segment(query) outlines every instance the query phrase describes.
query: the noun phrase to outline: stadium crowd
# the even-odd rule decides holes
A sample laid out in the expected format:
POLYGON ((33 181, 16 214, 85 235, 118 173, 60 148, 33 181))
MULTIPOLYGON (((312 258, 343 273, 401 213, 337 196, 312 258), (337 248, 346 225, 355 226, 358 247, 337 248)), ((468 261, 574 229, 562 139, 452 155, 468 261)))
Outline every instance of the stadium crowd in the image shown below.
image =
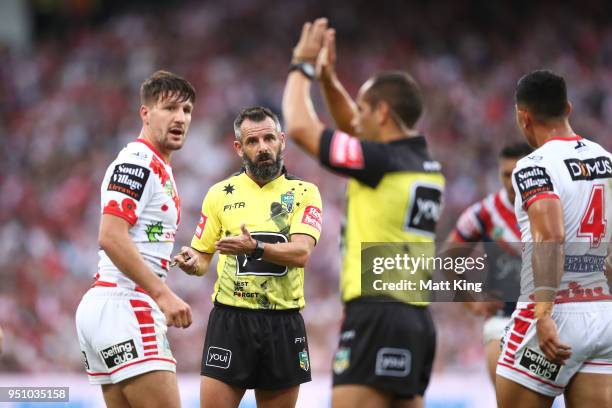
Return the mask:
MULTIPOLYGON (((125 11, 93 27, 75 29, 62 38, 38 38, 29 51, 0 48, 0 253, 0 323, 5 331, 5 352, 0 358, 0 372, 82 371, 74 324, 74 310, 96 271, 100 184, 106 166, 126 142, 136 138, 139 128, 137 86, 156 69, 168 69, 190 79, 198 94, 186 148, 175 155, 173 162, 183 213, 176 246, 189 243, 196 225, 203 196, 212 184, 237 170, 240 164, 230 149, 233 138, 232 120, 241 108, 251 105, 266 105, 278 113, 292 46, 304 19, 325 15, 338 30, 338 73, 353 94, 369 73, 382 69, 402 68, 412 72, 423 88, 427 109, 419 127, 426 135, 435 156, 442 164, 448 182, 439 237, 444 237, 463 208, 497 187, 496 154, 506 141, 520 139, 515 124, 512 94, 516 81, 523 73, 545 66, 565 75, 574 107, 573 120, 578 133, 611 149, 612 107, 612 26, 606 24, 598 2, 582 2, 581 12, 544 2, 526 16, 520 13, 521 2, 474 10, 474 2, 463 0, 416 6, 398 0, 382 7, 367 1, 339 3, 332 8, 320 0, 300 2, 226 0, 222 3, 191 3, 159 12, 125 11)), ((306 270, 306 307, 303 313, 307 325, 313 371, 329 371, 342 313, 338 292, 339 257, 338 242, 343 201, 343 180, 320 169, 292 145, 284 158, 289 171, 319 186, 324 202, 324 233, 306 270)), ((436 363, 437 371, 480 369, 484 364, 479 319, 470 317, 460 305, 434 305, 439 341, 436 363)), ((169 275, 169 285, 193 307, 195 325, 186 330, 170 329, 170 336, 179 371, 198 372, 214 271, 200 281, 175 269, 169 275)))

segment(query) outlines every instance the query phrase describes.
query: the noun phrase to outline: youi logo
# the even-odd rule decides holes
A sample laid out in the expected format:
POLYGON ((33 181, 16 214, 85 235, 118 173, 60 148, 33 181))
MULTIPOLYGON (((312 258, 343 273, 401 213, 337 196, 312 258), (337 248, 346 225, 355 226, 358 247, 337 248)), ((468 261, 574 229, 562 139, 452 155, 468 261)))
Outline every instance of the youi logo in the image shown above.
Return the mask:
POLYGON ((209 346, 206 359, 206 366, 216 367, 226 369, 230 367, 232 353, 231 350, 213 346, 209 346))

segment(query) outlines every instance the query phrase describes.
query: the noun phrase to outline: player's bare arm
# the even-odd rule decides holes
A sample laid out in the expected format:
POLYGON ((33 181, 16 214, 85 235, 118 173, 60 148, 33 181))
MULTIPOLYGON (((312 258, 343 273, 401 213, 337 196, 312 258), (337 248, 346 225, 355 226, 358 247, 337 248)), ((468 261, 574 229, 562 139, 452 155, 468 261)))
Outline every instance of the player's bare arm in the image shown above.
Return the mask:
MULTIPOLYGON (((318 157, 321 134, 324 129, 324 125, 318 118, 314 108, 310 94, 311 79, 298 70, 294 70, 289 74, 283 97, 282 108, 287 134, 303 149, 312 156, 318 157)), ((308 22, 304 24, 300 39, 293 52, 293 63, 306 62, 314 66, 323 44, 323 40, 327 27, 327 19, 321 18, 312 23, 308 22)))
POLYGON ((108 214, 103 214, 99 234, 99 244, 117 268, 141 287, 155 300, 166 317, 168 325, 185 328, 190 326, 192 321, 191 308, 170 290, 168 286, 156 275, 149 269, 129 235, 130 224, 124 219, 108 214))
POLYGON ((177 265, 185 272, 190 275, 203 276, 207 271, 214 254, 202 252, 190 247, 183 246, 178 254, 173 259, 173 264, 177 265))
POLYGON ((351 134, 356 134, 353 122, 356 115, 357 107, 356 103, 350 96, 342 84, 337 75, 335 67, 336 61, 336 55, 335 30, 329 27, 325 33, 323 46, 317 59, 316 71, 320 86, 326 105, 336 124, 336 127, 345 132, 351 134))
POLYGON ((533 255, 532 259, 535 290, 534 294, 536 303, 535 310, 535 317, 537 321, 537 332, 540 348, 551 361, 558 363, 562 363, 571 356, 571 347, 560 342, 556 324, 552 318, 552 313, 554 301, 563 270, 563 243, 565 239, 565 234, 563 218, 563 211, 560 200, 553 198, 544 198, 533 203, 528 209, 528 213, 533 239, 533 255))
MULTIPOLYGON (((306 264, 315 245, 315 240, 311 236, 304 234, 292 234, 290 238, 290 242, 285 243, 265 244, 262 259, 269 262, 290 267, 304 267, 306 264)), ((252 238, 249 232, 244 225, 241 226, 242 234, 237 236, 223 238, 216 243, 216 248, 221 253, 227 255, 250 255, 256 248, 257 244, 256 240, 252 238)))

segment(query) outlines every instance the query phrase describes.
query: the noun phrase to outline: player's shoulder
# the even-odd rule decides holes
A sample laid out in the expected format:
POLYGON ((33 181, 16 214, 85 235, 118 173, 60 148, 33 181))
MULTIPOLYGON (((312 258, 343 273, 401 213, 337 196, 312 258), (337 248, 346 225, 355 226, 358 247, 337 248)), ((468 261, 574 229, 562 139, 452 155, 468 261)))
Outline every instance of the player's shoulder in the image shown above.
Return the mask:
POLYGON ((292 188, 294 188, 297 190, 301 189, 302 191, 306 192, 310 191, 314 191, 318 192, 318 187, 313 183, 305 180, 291 173, 285 172, 284 175, 285 179, 285 183, 292 188))
POLYGON ((148 166, 152 159, 154 154, 144 143, 140 143, 135 141, 129 143, 119 152, 115 161, 118 162, 136 164, 134 165, 148 166))
POLYGON ((515 167, 514 172, 515 173, 522 169, 530 168, 535 167, 547 167, 557 158, 556 154, 556 150, 554 145, 547 143, 536 149, 528 155, 518 160, 515 167))
POLYGON ((606 156, 611 157, 612 157, 612 153, 606 149, 598 143, 594 141, 586 139, 581 139, 581 140, 585 146, 585 148, 606 156))
POLYGON ((240 177, 243 171, 239 171, 217 182, 210 187, 207 194, 220 194, 222 193, 227 194, 231 194, 236 190, 238 185, 242 183, 240 177))

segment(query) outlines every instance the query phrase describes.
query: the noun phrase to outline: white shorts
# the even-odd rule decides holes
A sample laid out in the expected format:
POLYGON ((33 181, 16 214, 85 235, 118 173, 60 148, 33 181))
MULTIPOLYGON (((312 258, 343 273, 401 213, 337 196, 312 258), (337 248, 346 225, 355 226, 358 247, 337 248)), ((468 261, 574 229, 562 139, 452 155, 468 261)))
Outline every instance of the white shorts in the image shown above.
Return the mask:
POLYGON ((539 347, 536 332, 533 308, 517 309, 513 314, 502 342, 502 348, 496 371, 498 375, 513 381, 541 394, 553 397, 562 394, 570 379, 578 372, 612 375, 612 302, 598 301, 596 302, 576 302, 555 304, 552 316, 557 325, 560 341, 571 346, 571 357, 560 366, 549 361, 539 347))
POLYGON ((497 341, 501 340, 504 335, 506 328, 511 320, 510 316, 493 316, 486 320, 483 326, 483 340, 485 344, 493 340, 497 341))
POLYGON ((172 355, 166 336, 167 328, 165 317, 155 302, 146 294, 127 289, 114 287, 93 287, 83 296, 76 313, 76 325, 80 346, 90 383, 96 385, 116 383, 147 372, 159 370, 176 372, 176 362, 172 355))

